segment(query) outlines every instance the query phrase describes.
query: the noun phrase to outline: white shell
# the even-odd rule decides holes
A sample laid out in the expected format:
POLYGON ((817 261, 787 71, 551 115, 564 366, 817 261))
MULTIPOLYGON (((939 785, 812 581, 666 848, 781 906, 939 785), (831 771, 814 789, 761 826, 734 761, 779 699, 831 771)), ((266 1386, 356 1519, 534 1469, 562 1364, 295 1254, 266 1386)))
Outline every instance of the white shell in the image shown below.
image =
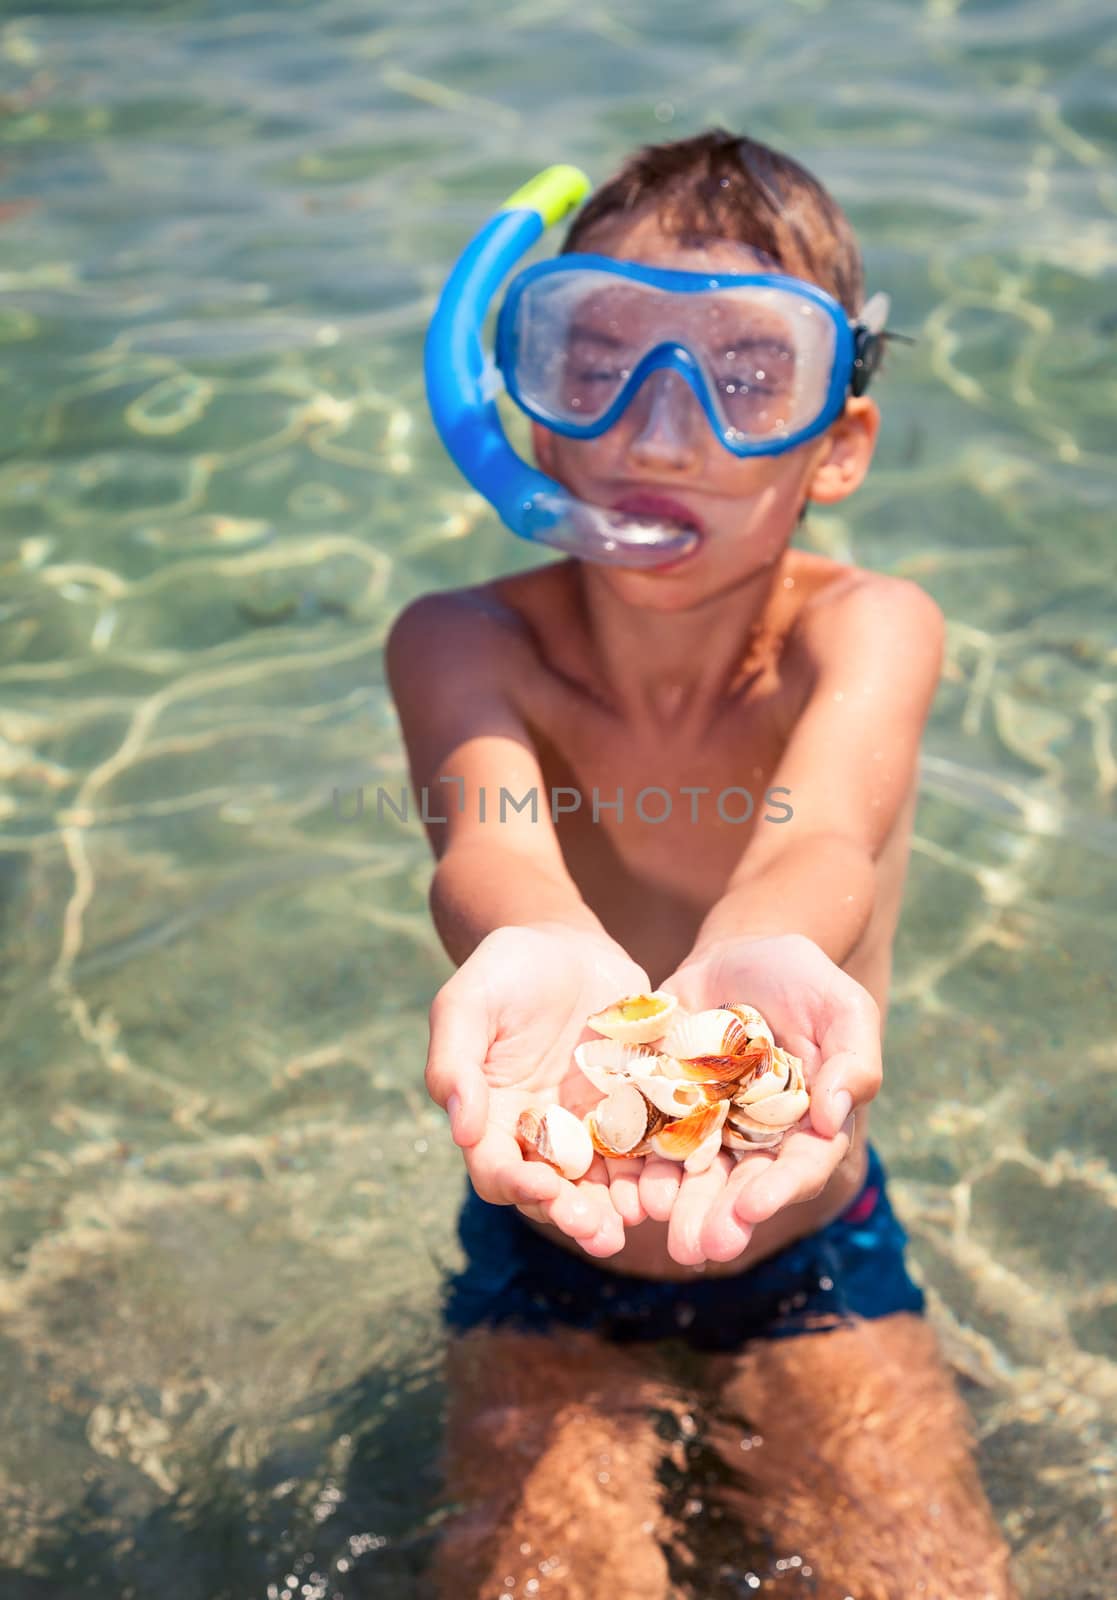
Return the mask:
POLYGON ((660 1118, 633 1082, 620 1081, 599 1104, 586 1114, 584 1121, 595 1148, 603 1155, 626 1157, 636 1154, 643 1146, 651 1121, 658 1125, 660 1118))
POLYGON ((749 1105, 781 1093, 792 1086, 791 1070, 786 1059, 781 1060, 778 1050, 773 1053, 772 1061, 767 1069, 753 1077, 741 1082, 733 1097, 735 1103, 749 1105))
POLYGON ((750 1103, 747 1108, 747 1119, 763 1125, 786 1129, 798 1122, 808 1109, 810 1100, 806 1089, 798 1089, 770 1096, 758 1102, 750 1103))
POLYGON ((580 1070, 600 1093, 608 1094, 620 1081, 657 1071, 664 1059, 648 1046, 630 1045, 604 1037, 584 1042, 574 1049, 574 1059, 580 1070))
POLYGON ((730 1150, 743 1152, 760 1148, 774 1147, 782 1142, 784 1130, 771 1129, 748 1135, 743 1134, 727 1123, 723 1131, 723 1144, 730 1150))
POLYGON ((662 1112, 674 1118, 683 1117, 707 1103, 712 1103, 714 1097, 708 1095, 701 1084, 692 1081, 656 1074, 642 1073, 634 1076, 632 1080, 652 1105, 662 1112))
POLYGON ((755 1143, 779 1142, 786 1130, 785 1126, 760 1121, 753 1114, 753 1108, 749 1107, 744 1109, 731 1105, 727 1120, 727 1129, 732 1129, 750 1142, 755 1143))
POLYGON ((719 1056, 734 1053, 732 1047, 735 1041, 742 1048, 745 1042, 740 1021, 732 1012, 719 1009, 687 1014, 678 1012, 660 1042, 658 1047, 668 1055, 680 1060, 687 1060, 702 1056, 719 1056))
POLYGON ((764 1038, 771 1044, 775 1044, 774 1036, 768 1024, 760 1012, 748 1004, 732 1002, 721 1009, 730 1010, 744 1026, 749 1039, 764 1038))
POLYGON ((607 1038, 629 1044, 647 1043, 660 1038, 665 1032, 679 1004, 676 997, 660 990, 625 997, 587 1018, 587 1025, 607 1038), (641 1014, 624 1016, 624 1008, 630 1008, 641 1014), (652 1014, 647 1014, 648 1005, 655 1003, 652 1014))
POLYGON ((584 1175, 595 1157, 590 1134, 578 1117, 560 1105, 552 1104, 541 1110, 530 1108, 520 1113, 516 1130, 517 1139, 534 1150, 568 1179, 576 1180, 584 1175))

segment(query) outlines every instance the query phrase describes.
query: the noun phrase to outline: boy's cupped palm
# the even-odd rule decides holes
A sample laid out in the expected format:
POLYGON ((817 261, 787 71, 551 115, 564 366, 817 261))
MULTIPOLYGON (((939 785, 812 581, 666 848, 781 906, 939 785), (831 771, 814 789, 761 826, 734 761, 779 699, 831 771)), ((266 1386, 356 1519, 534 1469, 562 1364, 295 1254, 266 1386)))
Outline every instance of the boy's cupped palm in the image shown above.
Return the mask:
POLYGON ((737 1159, 725 1150, 705 1173, 686 1173, 680 1164, 655 1157, 613 1161, 597 1157, 584 1177, 572 1183, 542 1161, 525 1159, 514 1134, 520 1110, 556 1102, 581 1115, 598 1096, 572 1060, 574 1045, 591 1035, 586 1017, 620 997, 650 988, 646 973, 608 937, 556 924, 499 929, 487 937, 441 990, 432 1007, 426 1079, 431 1096, 449 1112, 454 1140, 462 1147, 471 1181, 483 1200, 516 1205, 527 1215, 554 1224, 594 1256, 612 1256, 624 1245, 624 1231, 649 1217, 668 1221, 668 1254, 683 1266, 735 1259, 745 1248, 755 1224, 822 1191, 850 1148, 852 1109, 873 1099, 881 1080, 879 1013, 870 995, 809 940, 794 935, 729 940, 692 954, 662 986, 693 1011, 745 999, 764 1014, 781 1044, 802 1058, 812 1099, 809 1112, 773 1153, 758 1149, 737 1159))

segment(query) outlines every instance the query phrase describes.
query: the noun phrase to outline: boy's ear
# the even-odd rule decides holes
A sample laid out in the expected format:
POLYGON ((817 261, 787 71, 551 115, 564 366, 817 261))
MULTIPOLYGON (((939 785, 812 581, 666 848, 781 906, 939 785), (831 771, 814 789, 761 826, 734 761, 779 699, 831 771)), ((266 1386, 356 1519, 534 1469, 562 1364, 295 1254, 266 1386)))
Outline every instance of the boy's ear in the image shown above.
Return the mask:
POLYGON ((842 414, 824 434, 817 462, 810 477, 807 489, 807 500, 822 504, 839 502, 853 492, 865 477, 871 460, 880 426, 880 412, 874 400, 866 396, 849 398, 842 414))

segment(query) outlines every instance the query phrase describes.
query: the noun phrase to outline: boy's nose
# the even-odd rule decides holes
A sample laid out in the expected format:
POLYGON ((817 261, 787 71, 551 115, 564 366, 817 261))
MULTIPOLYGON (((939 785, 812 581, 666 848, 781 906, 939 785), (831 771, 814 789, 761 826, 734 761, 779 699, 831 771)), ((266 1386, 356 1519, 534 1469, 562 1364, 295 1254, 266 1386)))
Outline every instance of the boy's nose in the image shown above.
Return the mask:
POLYGON ((651 373, 632 401, 633 431, 628 449, 632 459, 642 466, 682 471, 695 464, 700 456, 701 429, 706 426, 706 420, 698 401, 681 375, 671 370, 660 370, 651 373))

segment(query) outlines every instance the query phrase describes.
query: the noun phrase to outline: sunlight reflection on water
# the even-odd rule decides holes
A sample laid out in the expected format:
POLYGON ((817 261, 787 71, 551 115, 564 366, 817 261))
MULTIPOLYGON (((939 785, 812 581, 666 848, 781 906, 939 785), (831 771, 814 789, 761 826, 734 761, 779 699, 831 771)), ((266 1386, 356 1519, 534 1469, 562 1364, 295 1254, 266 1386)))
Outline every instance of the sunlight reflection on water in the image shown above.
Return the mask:
POLYGON ((869 484, 840 512, 811 519, 815 548, 918 579, 950 619, 949 662, 925 746, 923 794, 897 959, 886 1091, 873 1120, 936 1321, 979 1424, 984 1474, 1031 1596, 1111 1594, 1117 1289, 1104 1266, 1117 1183, 1110 961, 1114 929, 1112 538, 1113 285, 1117 229, 1108 102, 1112 21, 1100 2, 1051 13, 1031 3, 835 8, 819 3, 735 9, 513 7, 477 46, 478 9, 419 6, 403 17, 336 0, 266 12, 225 4, 49 5, 0 27, 3 397, 0 802, 7 1092, 3 1115, 4 1376, 16 1422, 0 1444, 5 1584, 102 1594, 407 1593, 439 1525, 440 1279, 452 1263, 459 1167, 422 1085, 426 1006, 447 968, 426 914, 427 848, 416 824, 346 825, 330 808, 332 789, 405 780, 378 652, 390 617, 417 592, 535 563, 455 477, 425 415, 419 358, 426 317, 449 261, 491 204, 552 159, 574 160, 601 177, 629 146, 723 121, 786 146, 830 183, 863 235, 869 274, 919 345, 893 354, 879 390, 885 430, 869 484))

